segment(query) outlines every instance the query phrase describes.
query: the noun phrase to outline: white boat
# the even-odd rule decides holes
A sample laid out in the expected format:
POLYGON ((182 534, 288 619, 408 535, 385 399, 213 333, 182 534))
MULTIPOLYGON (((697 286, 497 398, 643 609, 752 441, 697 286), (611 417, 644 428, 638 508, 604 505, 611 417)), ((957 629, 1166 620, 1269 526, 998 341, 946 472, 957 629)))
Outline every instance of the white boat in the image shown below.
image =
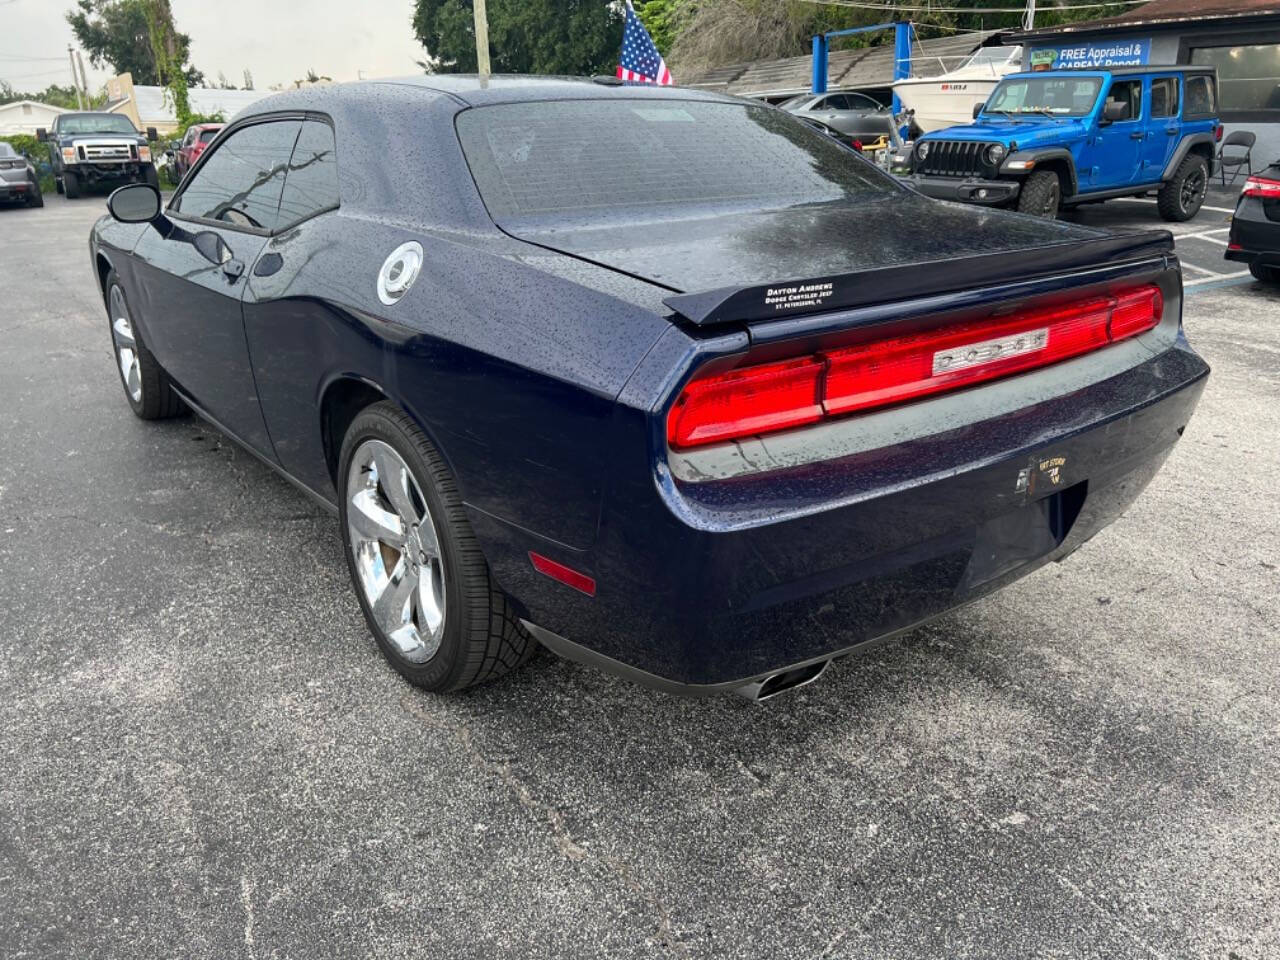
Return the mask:
POLYGON ((985 102, 1002 78, 1021 69, 1022 48, 1018 46, 1006 47, 982 47, 954 70, 931 77, 913 77, 895 82, 892 87, 905 109, 914 110, 914 122, 926 133, 973 121, 973 105, 985 102))

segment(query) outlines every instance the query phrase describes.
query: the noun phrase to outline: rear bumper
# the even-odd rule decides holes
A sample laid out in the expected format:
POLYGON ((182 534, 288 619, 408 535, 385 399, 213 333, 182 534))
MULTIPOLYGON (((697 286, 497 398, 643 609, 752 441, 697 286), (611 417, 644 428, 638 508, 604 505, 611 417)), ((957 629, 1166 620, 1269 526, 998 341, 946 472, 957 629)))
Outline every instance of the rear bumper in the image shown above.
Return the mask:
POLYGON ((1266 217, 1262 200, 1246 197, 1240 203, 1232 219, 1228 247, 1223 256, 1228 260, 1271 267, 1280 266, 1280 221, 1274 221, 1266 217))
POLYGON ((925 195, 937 199, 994 206, 1002 205, 1014 201, 1020 190, 1021 182, 1013 180, 995 180, 979 178, 956 178, 913 175, 905 178, 904 182, 925 195))
POLYGON ((939 616, 1072 552, 1123 513, 1155 474, 1190 420, 1209 369, 1179 336, 1176 344, 1114 377, 979 424, 798 469, 688 484, 669 476, 611 492, 594 549, 558 552, 555 558, 590 573, 598 583, 591 598, 533 572, 527 551, 548 549, 544 540, 476 510, 471 517, 497 578, 541 640, 556 651, 661 689, 688 694, 714 693, 792 666, 849 653, 939 616))
POLYGON ((0 180, 0 201, 9 200, 25 199, 31 187, 30 181, 12 182, 0 180))

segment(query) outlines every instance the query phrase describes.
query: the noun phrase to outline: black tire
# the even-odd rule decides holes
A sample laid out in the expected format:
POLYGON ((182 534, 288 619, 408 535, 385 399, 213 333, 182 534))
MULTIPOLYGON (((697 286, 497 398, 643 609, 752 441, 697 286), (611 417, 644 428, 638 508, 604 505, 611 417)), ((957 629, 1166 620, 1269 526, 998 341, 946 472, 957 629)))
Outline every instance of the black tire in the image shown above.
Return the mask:
POLYGON ((1208 165, 1204 157, 1193 153, 1182 161, 1172 179, 1163 185, 1157 195, 1157 206, 1162 219, 1171 222, 1184 222, 1193 218, 1199 211, 1204 202, 1208 183, 1208 165))
POLYGON ((55 190, 58 195, 64 195, 64 187, 62 178, 58 177, 55 177, 55 190))
POLYGON ((1057 218, 1061 203, 1061 183, 1056 173, 1047 170, 1033 172, 1024 182, 1017 198, 1017 211, 1051 219, 1057 218))
POLYGON ((177 169, 176 163, 166 164, 167 178, 171 185, 177 186, 180 182, 180 176, 177 169))
POLYGON ((159 175, 154 166, 148 166, 145 171, 144 178, 145 182, 154 188, 158 191, 160 187, 159 175))
POLYGON ((1280 283, 1280 271, 1273 267, 1263 265, 1255 262, 1249 264, 1249 271, 1255 279, 1261 282, 1274 285, 1280 283))
POLYGON ((68 199, 77 199, 80 195, 80 185, 78 176, 75 172, 66 171, 63 175, 63 191, 68 199))
POLYGON ((30 189, 27 194, 26 203, 27 207, 36 208, 43 207, 44 203, 43 196, 38 183, 32 180, 30 189))
POLYGON ((145 346, 136 325, 132 323, 132 312, 128 304, 127 296, 115 270, 110 270, 104 285, 104 301, 107 306, 108 328, 112 338, 112 355, 127 400, 135 415, 144 420, 168 419, 186 414, 188 409, 185 403, 173 392, 169 378, 158 362, 145 346), (129 313, 136 352, 141 389, 141 398, 135 398, 130 392, 119 358, 115 335, 112 331, 114 319, 111 315, 112 288, 118 288, 126 309, 129 313))
POLYGON ((369 628, 388 662, 411 683, 432 692, 452 692, 502 676, 531 660, 540 645, 524 630, 505 595, 492 581, 487 564, 466 517, 453 476, 432 444, 405 413, 390 402, 381 402, 364 409, 350 425, 342 445, 338 475, 340 528, 352 584, 369 628), (351 540, 348 514, 351 498, 347 481, 352 459, 362 442, 373 439, 387 444, 402 458, 420 489, 436 530, 443 564, 445 605, 443 633, 438 650, 424 663, 415 663, 404 657, 376 621, 362 586, 351 540))

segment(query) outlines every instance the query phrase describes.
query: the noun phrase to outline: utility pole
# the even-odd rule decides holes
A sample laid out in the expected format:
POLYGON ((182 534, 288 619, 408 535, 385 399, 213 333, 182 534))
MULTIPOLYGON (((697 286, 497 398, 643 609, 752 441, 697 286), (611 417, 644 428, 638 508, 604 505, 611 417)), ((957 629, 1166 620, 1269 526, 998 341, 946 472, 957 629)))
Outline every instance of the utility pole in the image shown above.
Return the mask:
POLYGON ((84 110, 84 103, 82 97, 81 87, 77 76, 74 50, 72 46, 68 44, 68 52, 74 90, 75 88, 78 110, 84 110))
POLYGON ((473 0, 477 54, 478 72, 481 77, 487 77, 490 73, 490 62, 488 36, 488 27, 485 0, 473 0))
POLYGON ((80 85, 83 91, 86 105, 92 106, 92 101, 89 95, 85 70, 81 53, 77 48, 75 56, 77 64, 79 69, 80 85))
POLYGON ((1028 0, 1023 23, 1023 30, 1029 30, 1034 29, 1034 21, 1036 10, 1036 0, 1028 0))

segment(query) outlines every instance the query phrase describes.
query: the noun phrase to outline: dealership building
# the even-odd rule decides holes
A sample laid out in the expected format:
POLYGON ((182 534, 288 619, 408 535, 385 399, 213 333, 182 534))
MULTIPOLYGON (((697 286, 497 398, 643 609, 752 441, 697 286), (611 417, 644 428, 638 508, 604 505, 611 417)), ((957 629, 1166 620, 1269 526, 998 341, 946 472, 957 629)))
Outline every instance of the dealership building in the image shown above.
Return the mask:
POLYGON ((1002 43, 1023 45, 1023 68, 1076 67, 1135 64, 1180 64, 1214 66, 1219 73, 1219 113, 1228 131, 1246 128, 1259 137, 1254 152, 1254 169, 1280 156, 1280 0, 1154 0, 1114 17, 1003 35, 1002 43))

